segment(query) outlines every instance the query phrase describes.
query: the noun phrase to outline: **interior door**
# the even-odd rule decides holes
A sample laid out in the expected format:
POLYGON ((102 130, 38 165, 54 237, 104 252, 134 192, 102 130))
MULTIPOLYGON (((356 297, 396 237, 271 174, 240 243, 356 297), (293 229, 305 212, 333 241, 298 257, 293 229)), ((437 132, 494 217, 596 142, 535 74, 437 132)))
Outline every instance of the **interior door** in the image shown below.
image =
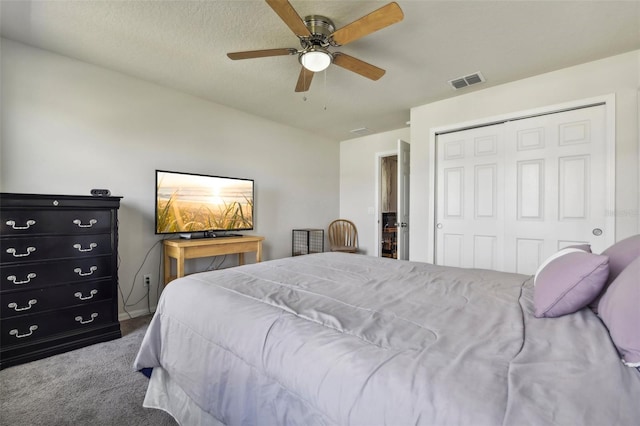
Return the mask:
POLYGON ((442 265, 494 269, 532 275, 541 262, 562 247, 578 243, 591 243, 593 252, 600 252, 614 240, 613 220, 606 215, 607 186, 606 111, 604 104, 439 135, 436 144, 436 197, 435 262, 442 265))
POLYGON ((409 260, 409 208, 410 156, 410 144, 402 140, 398 140, 398 176, 397 183, 398 187, 397 224, 397 248, 398 252, 397 259, 409 260))

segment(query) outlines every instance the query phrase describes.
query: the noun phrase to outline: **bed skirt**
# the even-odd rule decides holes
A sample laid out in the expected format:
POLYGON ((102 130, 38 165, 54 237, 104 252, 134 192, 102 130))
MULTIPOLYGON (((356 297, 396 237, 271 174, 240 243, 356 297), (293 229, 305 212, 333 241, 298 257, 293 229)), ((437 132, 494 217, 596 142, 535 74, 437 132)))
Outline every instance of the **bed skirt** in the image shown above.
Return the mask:
POLYGON ((225 426, 210 414, 200 408, 185 392, 181 387, 174 382, 162 367, 154 367, 152 371, 147 390, 143 404, 143 407, 163 410, 169 414, 181 425, 220 426, 225 426))

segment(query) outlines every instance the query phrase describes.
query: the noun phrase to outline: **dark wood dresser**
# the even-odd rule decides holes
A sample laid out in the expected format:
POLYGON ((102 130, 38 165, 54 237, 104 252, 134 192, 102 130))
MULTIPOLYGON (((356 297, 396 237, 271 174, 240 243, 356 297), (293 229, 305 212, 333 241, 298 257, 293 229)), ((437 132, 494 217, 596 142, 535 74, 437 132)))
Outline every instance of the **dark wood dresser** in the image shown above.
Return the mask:
POLYGON ((96 343, 121 337, 118 315, 117 271, 118 249, 117 215, 121 197, 105 197, 0 193, 0 368, 31 361, 96 343))

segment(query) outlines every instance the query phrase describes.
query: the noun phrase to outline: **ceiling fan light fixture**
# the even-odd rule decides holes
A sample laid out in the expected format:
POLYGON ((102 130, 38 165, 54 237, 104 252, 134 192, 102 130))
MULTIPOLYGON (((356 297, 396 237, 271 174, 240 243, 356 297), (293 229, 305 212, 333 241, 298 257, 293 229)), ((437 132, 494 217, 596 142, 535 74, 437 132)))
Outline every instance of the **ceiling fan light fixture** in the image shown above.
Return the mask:
POLYGON ((310 71, 315 72, 319 72, 325 70, 332 63, 333 57, 330 52, 325 49, 320 47, 315 46, 300 54, 299 59, 301 65, 310 71))

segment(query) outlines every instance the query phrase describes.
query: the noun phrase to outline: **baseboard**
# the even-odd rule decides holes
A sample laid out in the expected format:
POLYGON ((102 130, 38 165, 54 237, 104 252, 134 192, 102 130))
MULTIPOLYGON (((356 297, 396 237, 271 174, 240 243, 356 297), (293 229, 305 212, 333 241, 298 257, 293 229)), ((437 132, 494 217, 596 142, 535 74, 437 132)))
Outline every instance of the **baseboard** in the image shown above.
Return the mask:
MULTIPOLYGON (((137 309, 139 310, 128 311, 128 315, 127 312, 119 312, 118 319, 120 321, 122 321, 142 316, 149 315, 149 311, 146 309, 137 309)), ((151 311, 152 315, 155 311, 155 306, 153 306, 151 311)))

